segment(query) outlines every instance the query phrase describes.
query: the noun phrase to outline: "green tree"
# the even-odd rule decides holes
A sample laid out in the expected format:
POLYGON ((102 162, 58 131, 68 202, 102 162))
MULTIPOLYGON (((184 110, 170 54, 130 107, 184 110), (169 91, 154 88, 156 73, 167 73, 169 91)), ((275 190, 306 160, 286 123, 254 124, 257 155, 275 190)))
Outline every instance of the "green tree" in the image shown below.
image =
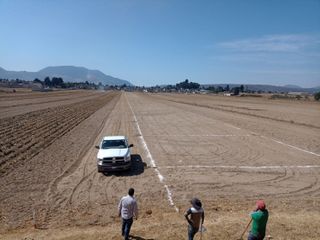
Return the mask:
POLYGON ((56 86, 58 86, 62 87, 63 85, 63 79, 60 77, 53 77, 51 81, 52 86, 58 87, 56 86))
POLYGON ((206 89, 212 92, 216 92, 214 91, 216 90, 214 86, 210 86, 206 89))
POLYGON ((50 87, 52 85, 51 81, 49 77, 46 77, 44 80, 44 85, 50 87))
POLYGON ((176 88, 179 89, 198 89, 200 88, 200 84, 198 83, 193 82, 189 82, 189 80, 187 79, 184 81, 176 84, 176 88))
POLYGON ((239 95, 240 89, 240 87, 235 87, 233 90, 234 95, 239 95))
POLYGON ((318 101, 320 100, 320 92, 318 92, 314 94, 314 98, 317 102, 318 101))
POLYGON ((42 84, 43 82, 37 78, 36 77, 33 81, 34 83, 38 83, 42 84))
POLYGON ((223 92, 224 91, 223 87, 219 86, 218 86, 216 90, 216 92, 223 92))

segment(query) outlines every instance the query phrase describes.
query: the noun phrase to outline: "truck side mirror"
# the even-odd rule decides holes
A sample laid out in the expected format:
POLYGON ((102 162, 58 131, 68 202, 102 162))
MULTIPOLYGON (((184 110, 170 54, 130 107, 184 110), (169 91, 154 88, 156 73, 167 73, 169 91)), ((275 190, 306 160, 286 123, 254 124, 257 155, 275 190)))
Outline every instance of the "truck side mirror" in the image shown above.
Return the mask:
POLYGON ((130 148, 134 146, 133 144, 130 144, 129 147, 130 148))
POLYGON ((100 149, 100 147, 99 146, 95 146, 95 148, 100 149))

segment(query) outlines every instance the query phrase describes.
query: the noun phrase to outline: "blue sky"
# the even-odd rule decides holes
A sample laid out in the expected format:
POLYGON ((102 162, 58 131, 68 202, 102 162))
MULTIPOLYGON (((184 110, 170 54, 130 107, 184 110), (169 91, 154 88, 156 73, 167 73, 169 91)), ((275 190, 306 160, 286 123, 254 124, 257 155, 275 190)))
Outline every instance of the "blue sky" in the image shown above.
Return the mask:
POLYGON ((66 65, 83 66, 92 69, 98 69, 106 74, 128 80, 137 85, 175 84, 186 79, 204 84, 212 83, 267 84, 279 85, 294 84, 306 87, 320 86, 320 0, 213 0, 209 1, 147 0, 86 0, 47 0, 0 0, 0 66, 8 70, 18 70, 37 71, 47 66, 66 65))

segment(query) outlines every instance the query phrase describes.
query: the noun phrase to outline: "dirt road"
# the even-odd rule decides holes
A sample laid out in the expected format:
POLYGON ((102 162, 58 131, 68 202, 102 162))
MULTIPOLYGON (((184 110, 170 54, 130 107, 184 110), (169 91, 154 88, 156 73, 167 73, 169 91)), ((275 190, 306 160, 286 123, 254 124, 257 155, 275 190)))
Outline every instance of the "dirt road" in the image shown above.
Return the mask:
MULTIPOLYGON (((134 223, 133 232, 137 239, 186 239, 186 224, 181 213, 188 207, 188 201, 195 195, 203 201, 206 214, 205 223, 207 230, 202 239, 236 239, 241 233, 257 198, 265 198, 271 214, 267 233, 277 239, 316 239, 320 234, 318 224, 320 217, 320 143, 319 139, 320 125, 315 119, 319 119, 320 108, 318 103, 298 103, 260 99, 246 99, 208 96, 178 95, 156 95, 121 92, 100 96, 96 109, 91 111, 76 124, 68 127, 69 130, 55 138, 47 145, 27 159, 27 164, 17 164, 18 168, 4 168, 0 178, 1 193, 0 198, 1 229, 4 239, 21 239, 25 237, 40 239, 121 239, 118 232, 120 222, 117 216, 117 203, 130 186, 135 188, 140 210, 140 219, 134 223), (97 151, 94 147, 106 135, 127 135, 133 145, 133 169, 129 172, 105 175, 97 173, 95 160, 97 151), (34 222, 38 228, 46 230, 31 230, 34 222), (152 214, 147 214, 147 210, 152 210, 152 214)), ((20 162, 15 157, 6 162, 20 162)), ((81 104, 79 109, 90 109, 81 104)), ((61 116, 69 115, 62 111, 61 116)), ((65 105, 74 107, 74 103, 65 105)))

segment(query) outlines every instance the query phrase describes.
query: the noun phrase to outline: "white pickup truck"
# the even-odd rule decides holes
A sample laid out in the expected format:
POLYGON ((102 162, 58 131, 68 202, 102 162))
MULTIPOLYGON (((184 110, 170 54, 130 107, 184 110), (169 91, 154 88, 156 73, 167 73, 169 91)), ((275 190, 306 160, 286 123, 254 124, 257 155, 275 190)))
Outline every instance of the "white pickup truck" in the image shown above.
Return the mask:
POLYGON ((99 149, 97 156, 97 164, 98 172, 102 172, 119 171, 126 170, 130 169, 131 165, 131 152, 130 148, 133 147, 133 144, 128 145, 128 139, 124 136, 105 136, 102 140, 99 146, 96 146, 97 149, 99 149))

